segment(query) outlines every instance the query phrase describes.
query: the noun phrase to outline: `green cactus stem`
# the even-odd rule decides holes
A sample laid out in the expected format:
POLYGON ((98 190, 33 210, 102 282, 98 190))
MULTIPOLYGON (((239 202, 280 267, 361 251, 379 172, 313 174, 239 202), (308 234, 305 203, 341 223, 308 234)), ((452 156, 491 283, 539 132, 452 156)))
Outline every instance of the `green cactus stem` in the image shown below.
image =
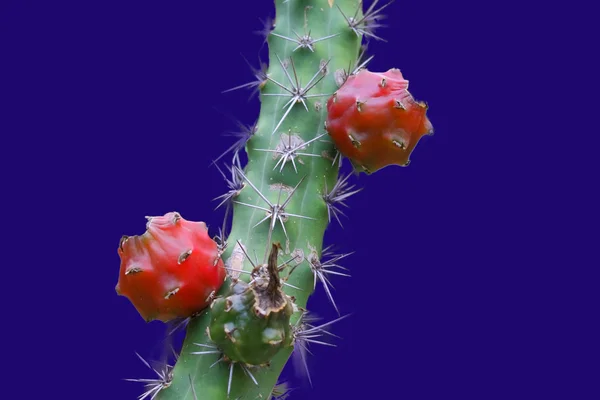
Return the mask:
MULTIPOLYGON (((282 271, 285 294, 294 297, 297 308, 304 309, 314 288, 315 274, 323 275, 325 269, 319 269, 325 230, 330 220, 329 203, 335 198, 329 189, 336 187, 339 169, 337 153, 324 128, 326 117, 326 101, 339 87, 348 73, 358 66, 362 38, 368 27, 362 13, 362 2, 358 0, 276 0, 276 25, 268 37, 269 53, 268 79, 260 87, 261 110, 255 129, 246 145, 248 163, 242 171, 231 166, 232 173, 238 173, 243 189, 231 191, 229 196, 233 203, 232 226, 222 256, 231 275, 218 294, 222 298, 232 295, 232 282, 239 280, 250 282, 253 265, 246 255, 257 258, 255 264, 265 264, 273 242, 281 243, 280 257, 290 259, 288 272, 282 271)), ((157 399, 166 400, 198 399, 223 400, 229 398, 268 399, 293 350, 293 346, 283 346, 271 359, 268 367, 233 366, 226 360, 221 360, 222 354, 206 334, 213 311, 207 311, 192 319, 187 326, 186 336, 169 385, 158 393, 157 399), (198 354, 200 347, 209 348, 202 354, 198 354)), ((294 312, 289 323, 293 325, 301 318, 302 312, 294 312)), ((214 309, 220 310, 224 303, 217 298, 214 309)))

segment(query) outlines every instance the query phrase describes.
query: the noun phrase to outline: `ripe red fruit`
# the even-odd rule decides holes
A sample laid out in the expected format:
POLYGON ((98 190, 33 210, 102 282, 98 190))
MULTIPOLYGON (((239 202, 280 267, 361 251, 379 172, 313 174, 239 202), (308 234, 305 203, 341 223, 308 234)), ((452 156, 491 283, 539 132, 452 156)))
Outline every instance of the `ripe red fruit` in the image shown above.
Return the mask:
POLYGON ((119 279, 115 289, 119 295, 127 297, 146 321, 159 320, 165 322, 178 318, 188 317, 200 311, 210 304, 212 293, 218 291, 225 279, 226 272, 217 243, 209 237, 207 227, 204 222, 187 221, 174 211, 163 216, 149 217, 145 233, 139 236, 123 237, 119 245, 118 252, 121 259, 119 279))
POLYGON ((408 91, 408 83, 398 69, 391 69, 386 72, 380 73, 361 70, 356 75, 351 75, 333 96, 329 98, 327 105, 328 114, 326 128, 340 153, 352 161, 355 168, 370 173, 389 165, 408 165, 410 155, 422 136, 433 133, 433 128, 426 115, 427 106, 423 103, 415 101, 408 91))

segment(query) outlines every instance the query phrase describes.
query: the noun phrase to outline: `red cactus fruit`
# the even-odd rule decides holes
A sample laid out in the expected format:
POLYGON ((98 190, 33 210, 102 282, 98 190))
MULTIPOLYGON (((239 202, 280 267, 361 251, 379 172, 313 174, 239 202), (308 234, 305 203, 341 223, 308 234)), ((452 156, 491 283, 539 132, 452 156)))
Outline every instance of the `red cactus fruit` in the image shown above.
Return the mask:
POLYGON ((120 242, 118 252, 121 260, 119 279, 115 289, 119 295, 127 297, 146 321, 159 320, 167 322, 176 318, 188 317, 200 311, 210 304, 212 294, 219 290, 225 279, 226 272, 217 243, 209 237, 207 227, 204 222, 187 221, 174 211, 163 216, 149 217, 145 233, 139 236, 123 237, 120 242))
POLYGON ((408 165, 410 155, 422 136, 433 133, 433 128, 426 115, 427 107, 425 103, 415 101, 408 91, 408 83, 398 69, 391 69, 383 73, 372 72, 363 69, 356 74, 350 76, 334 95, 328 99, 327 107, 328 113, 326 128, 340 153, 351 161, 356 169, 371 173, 389 165, 408 165))

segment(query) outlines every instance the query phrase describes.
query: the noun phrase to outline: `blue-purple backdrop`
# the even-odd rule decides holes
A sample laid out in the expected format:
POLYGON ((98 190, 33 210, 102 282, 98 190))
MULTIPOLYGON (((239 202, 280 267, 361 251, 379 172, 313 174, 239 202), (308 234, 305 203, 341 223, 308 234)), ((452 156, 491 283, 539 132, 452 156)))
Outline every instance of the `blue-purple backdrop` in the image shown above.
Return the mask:
MULTIPOLYGON (((436 136, 424 138, 414 151, 409 168, 391 167, 353 181, 366 189, 351 199, 344 230, 332 223, 325 236, 326 244, 336 244, 340 251, 357 251, 345 262, 354 277, 334 280, 336 298, 342 312, 354 315, 334 326, 339 348, 316 348, 310 360, 314 385, 312 391, 288 369, 286 374, 298 388, 292 398, 433 399, 598 399, 598 370, 590 366, 591 351, 585 339, 598 319, 596 292, 579 285, 595 282, 576 272, 576 266, 592 264, 555 234, 567 219, 575 219, 580 207, 561 207, 558 200, 566 197, 579 176, 546 190, 566 173, 548 170, 563 161, 559 142, 548 139, 553 127, 542 115, 565 103, 555 102, 543 110, 525 90, 541 74, 553 64, 534 69, 528 63, 551 48, 529 24, 546 25, 548 8, 527 7, 509 8, 502 3, 401 0, 388 7, 387 27, 378 31, 388 42, 371 42, 372 71, 400 67, 417 99, 427 101, 436 136), (539 152, 552 160, 535 160, 539 152)), ((230 113, 244 123, 253 123, 259 112, 258 99, 248 102, 244 91, 221 94, 223 90, 252 79, 241 55, 255 62, 262 42, 260 20, 274 15, 273 1, 103 1, 0 2, 1 97, 2 136, 12 143, 2 147, 4 175, 15 222, 7 265, 23 266, 5 285, 16 291, 7 329, 26 343, 7 349, 14 379, 23 379, 27 386, 18 386, 19 398, 44 398, 36 390, 53 398, 134 399, 143 388, 122 378, 152 376, 134 354, 160 359, 163 348, 164 325, 144 323, 128 300, 115 294, 119 264, 117 245, 122 234, 142 234, 146 216, 177 210, 187 219, 206 221, 214 234, 224 213, 211 201, 225 189, 218 171, 207 165, 232 142, 222 134, 236 126, 220 112, 230 113)), ((308 304, 324 318, 336 317, 320 288, 308 304)), ((555 82, 551 71, 546 82, 555 82)))

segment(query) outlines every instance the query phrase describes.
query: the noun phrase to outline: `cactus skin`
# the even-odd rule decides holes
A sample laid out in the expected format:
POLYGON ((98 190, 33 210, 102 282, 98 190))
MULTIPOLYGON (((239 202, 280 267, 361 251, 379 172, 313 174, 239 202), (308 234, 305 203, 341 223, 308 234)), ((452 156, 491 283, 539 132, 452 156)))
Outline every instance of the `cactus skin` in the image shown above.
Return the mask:
POLYGON ((216 242, 209 237, 207 225, 203 222, 186 221, 179 213, 171 212, 162 216, 148 217, 147 229, 144 234, 137 236, 123 236, 118 247, 118 253, 121 259, 119 279, 115 289, 119 295, 126 296, 146 321, 159 320, 165 322, 178 318, 186 318, 201 311, 209 305, 213 294, 221 288, 226 276, 223 262, 216 242))
MULTIPOLYGON (((280 242, 286 258, 293 252, 303 255, 287 282, 301 289, 285 288, 287 294, 295 297, 297 307, 304 308, 313 289, 314 277, 306 258, 312 254, 321 255, 324 233, 328 223, 327 206, 323 198, 326 187, 331 188, 335 185, 339 170, 338 163, 333 163, 336 152, 333 144, 325 137, 310 144, 303 152, 315 154, 321 157, 298 156, 296 161, 297 173, 289 162, 281 172, 272 154, 263 149, 275 150, 280 142, 280 135, 291 133, 305 142, 325 133, 326 108, 327 96, 306 99, 308 113, 301 103, 295 105, 274 133, 285 111, 283 107, 290 98, 270 95, 286 92, 270 80, 260 90, 261 109, 255 133, 245 146, 249 161, 244 170, 246 176, 271 203, 276 204, 282 187, 282 202, 286 200, 288 191, 305 178, 286 207, 286 212, 313 218, 309 219, 290 217, 285 222, 286 236, 279 221, 270 236, 268 221, 255 225, 265 217, 265 211, 234 203, 232 228, 227 240, 228 246, 223 255, 226 264, 233 268, 251 271, 253 267, 240 253, 236 241, 240 241, 250 254, 256 253, 260 259, 272 242, 280 242)), ((339 88, 339 76, 357 63, 362 37, 351 30, 337 6, 347 15, 354 15, 361 3, 357 0, 335 0, 335 6, 330 7, 328 0, 276 0, 276 26, 273 33, 295 38, 294 31, 301 34, 308 30, 314 39, 340 34, 314 44, 314 52, 305 48, 295 50, 296 44, 271 34, 268 38, 269 52, 269 67, 267 73, 272 79, 289 87, 289 81, 279 62, 293 57, 295 70, 302 85, 306 85, 319 69, 323 62, 330 60, 324 77, 309 94, 332 94, 339 88)), ((292 347, 283 348, 271 360, 269 368, 253 370, 258 386, 239 368, 234 369, 230 396, 228 392, 229 367, 222 362, 212 366, 219 357, 192 355, 198 348, 193 343, 209 343, 206 330, 210 323, 212 314, 205 312, 190 321, 180 355, 173 371, 173 380, 170 386, 160 392, 156 398, 162 400, 193 400, 189 376, 199 399, 221 400, 241 397, 245 399, 268 398, 292 352, 292 347)), ((265 207, 265 203, 247 183, 236 199, 247 204, 265 207)), ((230 286, 225 283, 219 295, 229 295, 230 286)), ((301 313, 293 313, 290 323, 294 325, 301 313)), ((239 279, 248 280, 248 276, 241 274, 239 279)), ((363 14, 359 9, 358 18, 363 14)))
POLYGON ((357 171, 372 173, 386 166, 393 165, 407 166, 410 162, 409 157, 422 136, 433 133, 433 128, 426 115, 427 106, 423 103, 415 101, 408 90, 408 82, 398 69, 391 69, 383 73, 373 72, 363 69, 354 76, 350 76, 338 91, 328 101, 327 131, 341 153, 351 160, 357 171))
POLYGON ((235 283, 234 293, 226 298, 219 298, 212 303, 210 311, 212 318, 208 331, 210 339, 214 342, 229 360, 252 366, 268 365, 273 356, 281 349, 291 345, 292 341, 290 318, 294 311, 292 301, 281 289, 277 268, 277 256, 278 246, 273 245, 268 265, 258 266, 255 281, 249 286, 242 281, 235 283), (263 276, 257 276, 265 269, 263 276))

